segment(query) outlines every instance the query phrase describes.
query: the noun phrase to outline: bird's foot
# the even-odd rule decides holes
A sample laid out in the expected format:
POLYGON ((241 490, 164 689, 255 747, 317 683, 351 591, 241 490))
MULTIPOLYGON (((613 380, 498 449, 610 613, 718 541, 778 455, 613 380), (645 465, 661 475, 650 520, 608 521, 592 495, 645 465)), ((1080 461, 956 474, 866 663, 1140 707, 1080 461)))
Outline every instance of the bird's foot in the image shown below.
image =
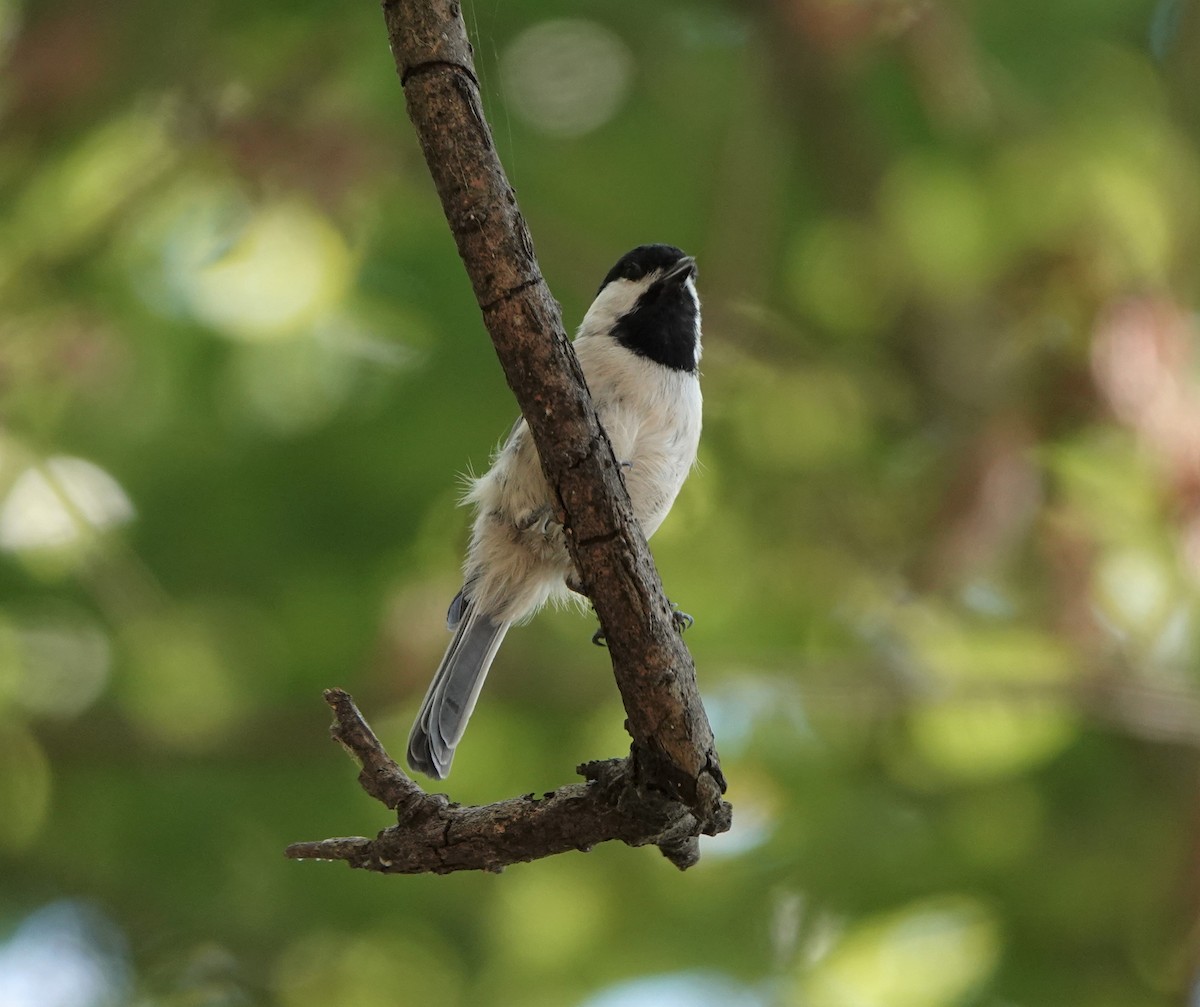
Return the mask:
POLYGON ((554 514, 553 509, 548 506, 542 506, 531 510, 517 519, 514 526, 518 532, 528 532, 540 524, 539 533, 545 534, 553 520, 554 514))
MULTIPOLYGON (((680 611, 678 606, 672 603, 672 621, 677 631, 681 634, 692 626, 696 620, 690 614, 680 611)), ((606 637, 602 627, 596 630, 592 637, 592 644, 606 648, 606 637)))
POLYGON ((672 620, 677 631, 681 634, 688 629, 694 624, 695 620, 691 615, 680 610, 676 604, 671 603, 672 615, 672 620))

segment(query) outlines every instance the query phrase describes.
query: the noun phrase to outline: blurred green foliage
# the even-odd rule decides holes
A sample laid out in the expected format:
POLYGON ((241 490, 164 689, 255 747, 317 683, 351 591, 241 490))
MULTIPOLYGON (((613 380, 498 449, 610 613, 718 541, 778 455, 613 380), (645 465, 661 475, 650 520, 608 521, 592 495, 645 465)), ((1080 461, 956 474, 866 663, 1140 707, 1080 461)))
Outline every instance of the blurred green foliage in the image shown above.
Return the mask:
MULTIPOLYGON (((482 877, 386 878, 281 858, 285 844, 386 826, 327 736, 322 687, 348 686, 397 752, 440 652, 466 526, 455 472, 481 468, 514 414, 407 121, 377 8, 333 3, 0 2, 0 411, 0 1003, 17 1007, 444 1004, 927 1007, 1065 1004, 1148 1007, 1184 1002, 1196 968, 1200 457, 1196 252, 1200 239, 1200 7, 1182 0, 1058 4, 917 0, 631 3, 466 5, 490 117, 552 288, 573 325, 616 256, 641 241, 671 241, 698 255, 705 307, 707 416, 701 463, 654 546, 670 594, 698 619, 689 635, 730 783, 736 825, 684 876, 649 851, 610 846, 482 877)), ((506 642, 447 786, 455 800, 484 801, 561 785, 576 762, 625 750, 620 704, 589 624, 575 613, 546 613, 506 642)))

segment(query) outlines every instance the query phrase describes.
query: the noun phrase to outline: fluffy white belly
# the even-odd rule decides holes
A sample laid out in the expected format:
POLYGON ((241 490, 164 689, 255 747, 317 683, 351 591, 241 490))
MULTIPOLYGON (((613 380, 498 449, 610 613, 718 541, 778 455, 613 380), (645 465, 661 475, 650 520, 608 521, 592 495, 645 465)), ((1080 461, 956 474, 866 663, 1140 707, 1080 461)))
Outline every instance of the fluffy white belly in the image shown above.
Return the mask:
MULTIPOLYGON (((634 355, 608 337, 581 337, 574 343, 600 419, 609 436, 631 498, 633 512, 648 539, 662 524, 694 463, 701 431, 702 400, 697 375, 664 367, 634 355)), ((564 596, 572 567, 560 527, 555 521, 554 508, 527 425, 520 420, 499 452, 490 470, 474 482, 466 500, 478 507, 465 572, 468 594, 497 618, 521 622, 549 599, 564 596)))

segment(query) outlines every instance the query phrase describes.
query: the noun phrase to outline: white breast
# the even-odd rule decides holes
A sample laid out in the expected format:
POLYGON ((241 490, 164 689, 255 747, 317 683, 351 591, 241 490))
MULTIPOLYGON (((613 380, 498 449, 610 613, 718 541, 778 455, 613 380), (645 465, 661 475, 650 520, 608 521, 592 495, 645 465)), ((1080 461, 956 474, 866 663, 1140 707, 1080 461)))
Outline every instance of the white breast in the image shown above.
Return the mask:
MULTIPOLYGON (((634 514, 648 539, 661 526, 694 463, 701 430, 702 401, 697 374, 671 369, 634 354, 608 334, 607 312, 620 307, 617 295, 601 295, 588 313, 574 344, 600 419, 610 438, 630 495, 634 514)), ((565 583, 572 567, 560 527, 554 521, 554 504, 525 421, 521 419, 495 457, 490 471, 473 481, 464 501, 476 505, 476 514, 464 574, 473 602, 497 621, 518 622, 527 618, 551 598, 562 599, 568 595, 565 583)), ((701 352, 697 322, 696 360, 701 352)), ((606 291, 625 281, 608 284, 606 291)))
POLYGON ((574 343, 601 421, 610 437, 617 460, 621 464, 635 515, 648 539, 663 522, 696 459, 702 420, 702 398, 697 374, 666 368, 633 353, 608 336, 584 333, 574 343))

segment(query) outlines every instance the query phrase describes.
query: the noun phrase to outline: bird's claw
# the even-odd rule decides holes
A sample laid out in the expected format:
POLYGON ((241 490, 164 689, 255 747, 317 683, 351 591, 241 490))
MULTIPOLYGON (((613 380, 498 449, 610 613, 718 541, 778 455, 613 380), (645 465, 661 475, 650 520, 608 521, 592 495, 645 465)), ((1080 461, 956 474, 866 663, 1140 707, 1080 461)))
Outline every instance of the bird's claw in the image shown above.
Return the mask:
POLYGON ((541 524, 540 533, 545 534, 554 516, 552 509, 546 505, 531 510, 515 522, 515 527, 518 532, 526 532, 541 524))
MULTIPOLYGON (((692 626, 696 620, 689 614, 679 610, 678 606, 672 603, 671 608, 672 621, 677 631, 681 634, 692 626)), ((596 630, 591 639, 592 643, 597 646, 606 647, 607 645, 605 633, 602 627, 596 630)))
POLYGON ((678 606, 672 603, 672 621, 677 631, 681 634, 688 629, 694 624, 695 620, 690 614, 679 610, 678 606))

